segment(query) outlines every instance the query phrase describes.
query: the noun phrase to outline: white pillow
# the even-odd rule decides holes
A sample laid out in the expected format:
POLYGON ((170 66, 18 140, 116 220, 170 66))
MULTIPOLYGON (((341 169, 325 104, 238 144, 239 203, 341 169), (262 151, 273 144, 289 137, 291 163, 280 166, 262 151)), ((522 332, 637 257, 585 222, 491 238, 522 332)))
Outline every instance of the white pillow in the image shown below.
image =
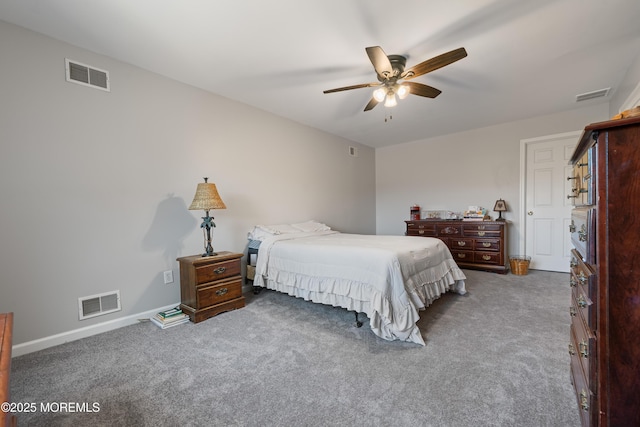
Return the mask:
POLYGON ((257 225, 249 232, 247 236, 249 240, 256 240, 261 241, 268 237, 281 234, 300 233, 301 230, 290 225, 286 224, 280 224, 278 225, 257 225))
POLYGON ((300 223, 292 224, 292 226, 300 231, 305 232, 328 231, 332 229, 325 224, 312 220, 304 222, 300 223))

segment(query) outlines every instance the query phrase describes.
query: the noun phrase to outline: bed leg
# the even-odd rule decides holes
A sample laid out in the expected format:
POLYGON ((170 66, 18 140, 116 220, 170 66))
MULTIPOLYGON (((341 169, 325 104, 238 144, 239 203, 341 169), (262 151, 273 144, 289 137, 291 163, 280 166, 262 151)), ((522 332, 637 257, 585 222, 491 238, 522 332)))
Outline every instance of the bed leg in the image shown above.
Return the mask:
POLYGON ((358 312, 355 312, 356 325, 358 328, 362 327, 363 324, 360 320, 359 322, 358 316, 358 312))

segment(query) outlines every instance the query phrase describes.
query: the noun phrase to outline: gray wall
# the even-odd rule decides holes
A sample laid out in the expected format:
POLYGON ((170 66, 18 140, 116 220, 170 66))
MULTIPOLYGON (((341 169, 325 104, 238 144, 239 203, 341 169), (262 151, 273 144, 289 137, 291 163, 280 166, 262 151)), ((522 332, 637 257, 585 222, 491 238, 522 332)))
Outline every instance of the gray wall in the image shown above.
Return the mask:
POLYGON ((204 240, 199 226, 203 212, 186 210, 203 176, 215 183, 228 209, 212 212, 217 224, 212 236, 215 250, 245 251, 247 232, 254 224, 320 220, 343 232, 375 233, 375 150, 359 145, 227 99, 0 21, 0 52, 2 75, 0 82, 0 195, 3 203, 0 218, 0 312, 15 312, 14 344, 23 343, 172 304, 180 300, 176 257, 201 253, 204 240), (65 57, 111 72, 111 93, 65 82, 65 57), (123 311, 79 322, 77 298, 118 289, 121 293, 123 311), (164 285, 162 271, 173 269, 176 283, 164 285), (348 145, 359 147, 359 157, 348 156, 348 145))

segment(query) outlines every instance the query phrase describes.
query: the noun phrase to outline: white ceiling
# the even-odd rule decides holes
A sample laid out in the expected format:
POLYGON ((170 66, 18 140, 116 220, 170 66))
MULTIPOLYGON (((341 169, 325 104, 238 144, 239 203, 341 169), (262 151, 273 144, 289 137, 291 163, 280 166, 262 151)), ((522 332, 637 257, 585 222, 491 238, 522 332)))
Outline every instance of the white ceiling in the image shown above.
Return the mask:
POLYGON ((562 111, 609 100, 640 51, 640 0, 407 0, 400 3, 380 0, 94 0, 1 0, 0 19, 201 88, 351 140, 378 147, 562 111), (373 89, 367 88, 323 95, 325 89, 377 81, 364 47, 379 45, 389 54, 408 55, 407 67, 459 47, 466 47, 468 57, 414 80, 443 90, 435 100, 411 95, 392 110, 379 105, 370 112, 363 112, 373 89), (575 95, 611 87, 610 96, 577 104, 575 95))

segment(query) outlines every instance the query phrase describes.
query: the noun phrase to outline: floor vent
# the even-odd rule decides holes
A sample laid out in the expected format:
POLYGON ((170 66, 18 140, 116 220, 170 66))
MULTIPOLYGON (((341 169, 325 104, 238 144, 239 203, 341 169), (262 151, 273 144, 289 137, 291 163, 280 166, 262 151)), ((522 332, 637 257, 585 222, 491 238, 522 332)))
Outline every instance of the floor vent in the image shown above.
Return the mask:
POLYGON ((121 310, 119 289, 111 292, 85 297, 78 298, 79 310, 79 320, 82 320, 110 313, 121 310))
POLYGON ((87 86, 106 91, 110 91, 109 80, 109 75, 107 71, 98 69, 69 59, 65 59, 66 73, 66 80, 69 82, 75 83, 87 86))
POLYGON ((603 97, 607 96, 611 88, 610 87, 608 88, 602 89, 586 93, 580 94, 576 96, 576 102, 578 102, 596 98, 603 97))

